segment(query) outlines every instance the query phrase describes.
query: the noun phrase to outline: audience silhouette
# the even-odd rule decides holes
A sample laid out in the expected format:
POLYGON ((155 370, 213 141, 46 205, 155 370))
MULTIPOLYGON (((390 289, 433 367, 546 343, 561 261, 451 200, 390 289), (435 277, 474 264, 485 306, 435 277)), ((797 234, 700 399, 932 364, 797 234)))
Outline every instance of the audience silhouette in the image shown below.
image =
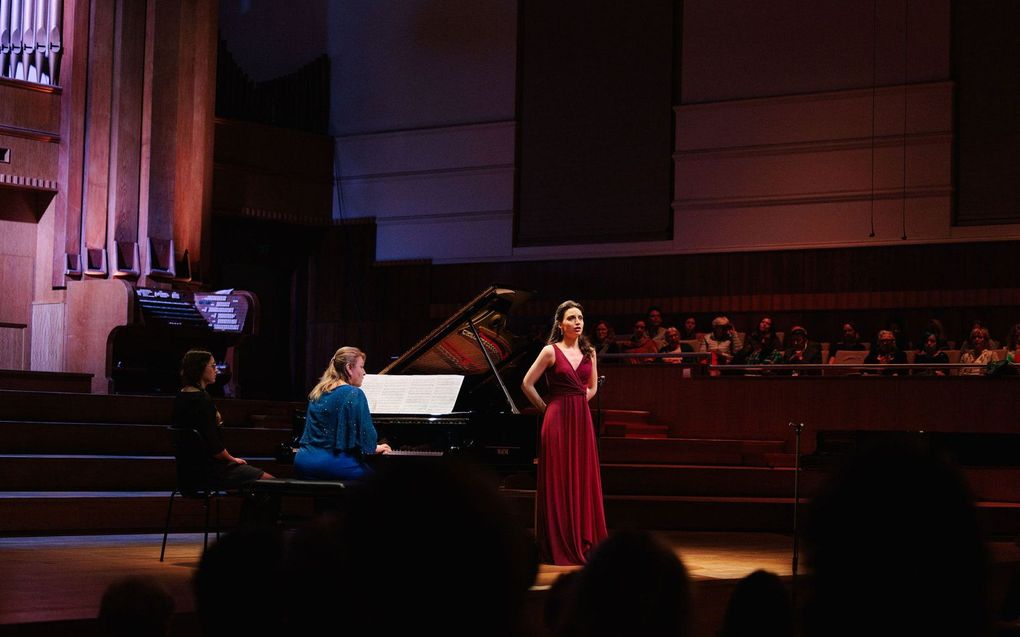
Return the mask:
POLYGON ((101 634, 108 637, 166 637, 170 631, 170 621, 175 605, 173 599, 165 589, 153 578, 141 576, 130 576, 113 582, 106 590, 102 598, 98 617, 101 634))
POLYGON ((595 549, 588 562, 578 573, 556 632, 564 637, 605 637, 622 635, 675 637, 691 634, 691 586, 686 568, 672 549, 648 532, 635 530, 622 530, 613 534, 595 549))
POLYGON ((792 637, 794 632, 793 609, 789 593, 785 585, 776 574, 763 570, 758 570, 745 577, 739 582, 731 595, 724 617, 720 637, 792 637))
POLYGON ((805 534, 806 560, 812 573, 805 618, 805 635, 836 637, 843 635, 988 635, 990 627, 986 593, 988 564, 987 550, 978 527, 975 506, 962 476, 954 466, 924 449, 903 443, 895 445, 877 445, 859 451, 821 490, 812 503, 805 534))

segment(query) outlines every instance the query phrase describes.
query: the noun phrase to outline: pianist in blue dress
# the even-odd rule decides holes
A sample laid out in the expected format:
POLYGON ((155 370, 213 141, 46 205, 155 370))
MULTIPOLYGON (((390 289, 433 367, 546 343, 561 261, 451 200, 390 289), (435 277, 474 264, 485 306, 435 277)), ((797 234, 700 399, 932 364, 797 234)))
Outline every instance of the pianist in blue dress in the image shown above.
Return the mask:
POLYGON ((365 375, 365 353, 354 347, 342 347, 335 353, 317 385, 310 393, 305 427, 295 459, 295 471, 300 478, 326 480, 348 480, 365 478, 373 471, 364 461, 365 456, 391 451, 388 444, 379 444, 366 397, 360 387, 365 375))

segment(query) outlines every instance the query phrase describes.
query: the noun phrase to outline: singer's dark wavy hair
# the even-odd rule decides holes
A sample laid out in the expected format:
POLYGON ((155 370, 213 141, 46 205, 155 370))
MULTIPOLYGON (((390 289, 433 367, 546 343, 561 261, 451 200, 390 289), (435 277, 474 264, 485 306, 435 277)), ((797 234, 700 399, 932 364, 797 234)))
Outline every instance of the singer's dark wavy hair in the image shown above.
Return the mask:
MULTIPOLYGON (((578 309, 583 315, 584 311, 582 306, 575 301, 567 300, 560 304, 555 312, 551 331, 547 343, 551 344, 561 342, 564 336, 560 326, 566 312, 570 309, 578 309)), ((588 338, 582 334, 578 341, 579 346, 584 356, 594 356, 595 351, 588 338)))

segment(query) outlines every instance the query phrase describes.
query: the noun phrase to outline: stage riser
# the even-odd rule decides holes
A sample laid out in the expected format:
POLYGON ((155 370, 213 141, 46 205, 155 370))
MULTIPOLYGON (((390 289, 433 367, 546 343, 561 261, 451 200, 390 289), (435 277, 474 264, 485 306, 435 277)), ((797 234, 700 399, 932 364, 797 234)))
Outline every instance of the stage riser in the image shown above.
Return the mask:
MULTIPOLYGON (((176 469, 173 457, 151 457, 131 458, 112 456, 78 457, 50 457, 19 456, 0 458, 0 475, 4 476, 3 491, 131 491, 170 490, 176 485, 176 469)), ((291 477, 292 466, 279 464, 273 459, 252 457, 250 462, 278 477, 291 477)))
MULTIPOLYGON (((58 535, 104 533, 150 533, 162 531, 169 492, 144 496, 69 498, 0 498, 0 534, 8 536, 27 535, 58 535)), ((612 496, 606 499, 606 515, 609 528, 635 528, 665 531, 741 531, 790 533, 792 529, 793 507, 791 499, 735 499, 726 501, 694 498, 690 499, 612 496)), ((978 506, 978 519, 985 533, 994 537, 1012 536, 1020 526, 1020 506, 978 506)), ((174 502, 172 528, 176 533, 201 531, 204 518, 200 501, 178 498, 174 502)), ((534 494, 527 492, 515 491, 504 495, 521 526, 532 528, 534 521, 534 494)), ((310 499, 295 498, 286 500, 283 509, 286 518, 296 520, 309 520, 313 510, 310 499)), ((221 502, 221 521, 224 528, 231 528, 238 519, 241 503, 240 498, 224 498, 221 502)), ((808 505, 804 504, 801 513, 806 514, 808 505)))
MULTIPOLYGON (((97 454, 120 455, 172 455, 169 436, 164 426, 143 424, 115 424, 6 421, 0 423, 0 454, 97 454)), ((291 430, 268 428, 224 427, 223 437, 232 453, 244 457, 248 455, 264 456, 274 451, 279 444, 292 441, 291 430)))
MULTIPOLYGON (((614 465, 602 465, 603 490, 608 495, 674 495, 736 497, 793 497, 795 472, 791 469, 778 469, 733 467, 614 465)), ((803 472, 801 478, 801 489, 805 495, 814 493, 824 476, 817 472, 803 472)))
POLYGON ((761 466, 766 455, 784 453, 786 444, 782 441, 758 441, 691 439, 671 439, 659 440, 616 438, 603 437, 600 443, 600 458, 603 463, 692 464, 700 464, 700 462, 688 462, 687 458, 711 460, 718 458, 719 462, 705 462, 705 464, 742 464, 750 466, 761 466))
MULTIPOLYGON (((169 425, 174 397, 170 396, 134 396, 5 391, 0 390, 0 420, 17 420, 62 422, 82 422, 169 425)), ((288 402, 215 398, 216 404, 227 426, 254 426, 291 429, 295 409, 302 410, 307 406, 302 402, 288 402)))

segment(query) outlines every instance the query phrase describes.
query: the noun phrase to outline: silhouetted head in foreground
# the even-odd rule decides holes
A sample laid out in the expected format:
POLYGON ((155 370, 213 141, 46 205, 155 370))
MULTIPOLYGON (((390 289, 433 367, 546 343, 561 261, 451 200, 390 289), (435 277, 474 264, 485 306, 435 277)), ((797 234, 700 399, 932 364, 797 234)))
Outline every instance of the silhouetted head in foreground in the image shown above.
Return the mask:
POLYGON ((558 634, 575 637, 634 635, 675 637, 690 634, 691 620, 691 595, 689 578, 685 567, 674 551, 648 532, 633 530, 623 530, 615 533, 597 547, 573 583, 572 600, 563 615, 558 634))
POLYGON ((793 612, 790 596, 786 586, 776 574, 763 570, 757 570, 740 580, 731 595, 726 611, 720 637, 793 637, 793 612))
POLYGON ((811 506, 806 533, 807 564, 812 573, 804 634, 821 636, 893 634, 936 635, 989 635, 986 591, 988 562, 985 544, 979 531, 973 500, 961 474, 955 467, 925 450, 902 445, 884 445, 859 452, 822 489, 811 506))
POLYGON ((131 576, 112 583, 106 590, 103 596, 98 617, 102 635, 110 637, 163 637, 169 634, 170 619, 174 609, 174 600, 157 581, 149 577, 131 576))

